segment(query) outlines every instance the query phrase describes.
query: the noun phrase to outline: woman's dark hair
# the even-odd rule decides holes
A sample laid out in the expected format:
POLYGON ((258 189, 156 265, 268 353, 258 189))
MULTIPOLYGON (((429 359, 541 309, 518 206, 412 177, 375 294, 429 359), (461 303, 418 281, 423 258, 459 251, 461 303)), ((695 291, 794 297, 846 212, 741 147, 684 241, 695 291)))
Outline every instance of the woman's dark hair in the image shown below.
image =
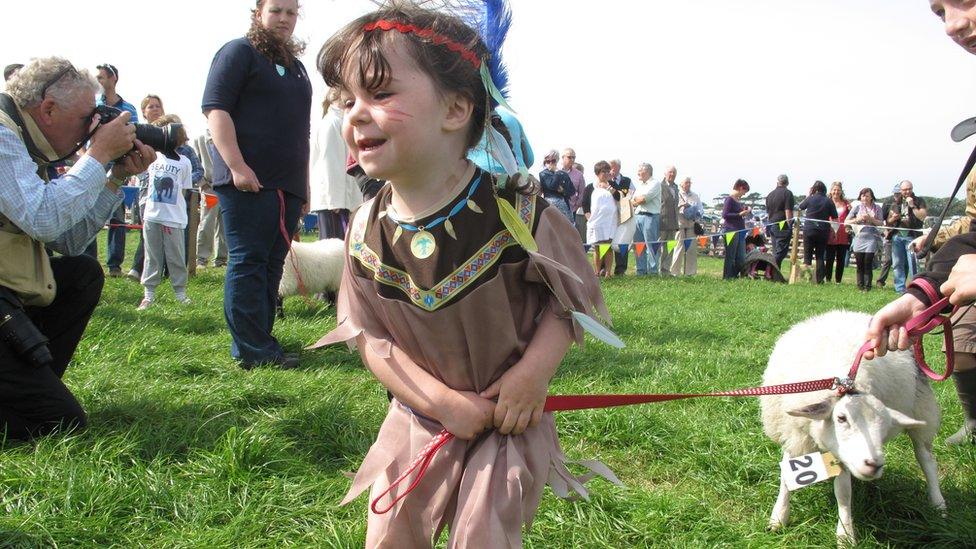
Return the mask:
POLYGON ((876 200, 876 198, 875 194, 871 188, 867 187, 865 187, 860 190, 858 194, 858 199, 860 199, 864 194, 869 193, 871 197, 872 202, 876 200))
POLYGON ((352 21, 327 40, 317 56, 317 66, 327 85, 346 89, 351 79, 367 91, 375 91, 386 85, 392 76, 389 63, 384 53, 396 45, 405 45, 408 54, 421 70, 431 78, 440 93, 457 93, 471 101, 473 105, 472 121, 467 133, 466 145, 469 150, 480 142, 488 116, 489 100, 478 69, 468 59, 435 39, 444 37, 484 60, 488 52, 485 44, 478 34, 457 17, 416 6, 409 2, 397 2, 352 21), (375 29, 367 32, 364 27, 381 20, 392 21, 413 29, 425 31, 426 39, 415 32, 375 29))
POLYGON ((606 171, 610 171, 611 167, 609 163, 605 161, 601 160, 594 164, 594 173, 598 176, 601 172, 606 171))
POLYGON ((262 25, 260 19, 260 12, 264 5, 266 0, 257 0, 256 7, 251 10, 251 25, 245 36, 254 48, 273 62, 286 67, 291 67, 304 51, 306 46, 305 42, 291 37, 284 41, 262 25))
POLYGON ((826 194, 826 186, 822 181, 816 180, 809 190, 810 194, 826 194))
POLYGON ((737 179, 733 185, 733 190, 739 190, 748 191, 750 188, 748 182, 743 179, 737 179))

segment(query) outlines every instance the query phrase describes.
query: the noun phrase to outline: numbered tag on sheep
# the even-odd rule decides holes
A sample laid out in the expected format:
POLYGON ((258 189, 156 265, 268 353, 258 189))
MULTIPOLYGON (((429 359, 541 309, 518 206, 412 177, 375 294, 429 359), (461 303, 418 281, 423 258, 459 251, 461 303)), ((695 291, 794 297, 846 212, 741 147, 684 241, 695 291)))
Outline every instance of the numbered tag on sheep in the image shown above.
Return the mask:
POLYGON ((800 456, 784 459, 780 464, 782 478, 790 491, 794 491, 831 478, 838 476, 842 471, 838 460, 829 452, 815 452, 800 456))

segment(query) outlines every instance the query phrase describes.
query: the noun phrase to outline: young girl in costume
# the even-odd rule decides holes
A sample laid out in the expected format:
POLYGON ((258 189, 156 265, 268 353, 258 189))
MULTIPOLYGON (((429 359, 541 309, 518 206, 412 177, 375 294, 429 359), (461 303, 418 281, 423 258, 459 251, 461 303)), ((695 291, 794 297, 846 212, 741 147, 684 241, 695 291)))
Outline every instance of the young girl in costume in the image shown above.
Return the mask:
MULTIPOLYGON (((560 212, 512 178, 491 176, 468 161, 465 153, 481 139, 491 107, 492 78, 481 74, 489 52, 479 35, 457 17, 417 7, 400 5, 371 13, 350 23, 324 45, 317 62, 327 84, 341 89, 344 138, 367 175, 391 183, 353 214, 347 238, 348 254, 337 304, 338 326, 316 345, 354 341, 365 364, 394 397, 376 441, 363 461, 344 503, 371 487, 371 500, 383 494, 433 436, 445 428, 455 436, 436 455, 416 489, 385 514, 368 513, 367 547, 426 547, 448 527, 450 547, 520 547, 522 525, 531 523, 546 483, 560 496, 586 492, 565 467, 552 416, 543 412, 548 383, 572 341, 582 342, 582 331, 572 317, 581 311, 607 317, 603 298, 574 228, 560 212)), ((398 486, 381 500, 384 505, 405 488, 398 486)))

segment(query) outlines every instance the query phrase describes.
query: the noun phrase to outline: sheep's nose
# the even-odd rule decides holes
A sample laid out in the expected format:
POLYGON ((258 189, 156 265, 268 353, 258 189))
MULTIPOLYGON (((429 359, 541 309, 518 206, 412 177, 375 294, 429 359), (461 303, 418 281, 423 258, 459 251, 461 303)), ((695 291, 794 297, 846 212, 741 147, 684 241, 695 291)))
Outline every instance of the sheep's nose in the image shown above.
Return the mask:
POLYGON ((876 460, 872 459, 865 459, 864 462, 865 467, 870 471, 872 475, 879 473, 882 468, 884 467, 884 463, 880 463, 876 460))

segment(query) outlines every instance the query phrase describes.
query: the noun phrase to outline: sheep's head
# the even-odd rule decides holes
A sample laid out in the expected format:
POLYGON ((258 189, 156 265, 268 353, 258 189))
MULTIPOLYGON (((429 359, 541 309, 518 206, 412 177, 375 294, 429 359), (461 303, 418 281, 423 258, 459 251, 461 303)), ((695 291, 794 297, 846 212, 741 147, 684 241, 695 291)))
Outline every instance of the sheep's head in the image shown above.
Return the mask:
POLYGON ((886 406, 873 395, 853 393, 839 397, 833 396, 814 404, 787 412, 792 416, 811 418, 810 434, 821 448, 830 452, 841 461, 845 468, 858 479, 870 481, 881 477, 885 461, 883 445, 895 427, 907 427, 924 425, 924 423, 886 406))

